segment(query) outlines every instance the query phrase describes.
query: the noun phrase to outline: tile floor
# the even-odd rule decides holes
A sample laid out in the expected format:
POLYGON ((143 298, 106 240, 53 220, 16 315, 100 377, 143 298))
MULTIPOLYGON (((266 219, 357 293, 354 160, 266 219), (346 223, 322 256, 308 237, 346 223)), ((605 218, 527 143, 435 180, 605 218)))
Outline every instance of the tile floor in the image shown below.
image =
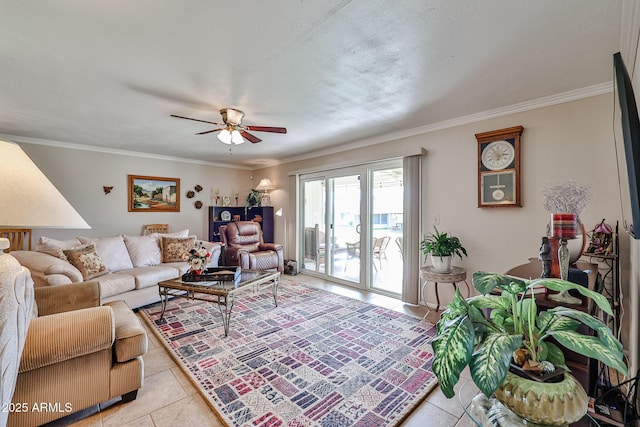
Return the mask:
MULTIPOLYGON (((137 399, 127 404, 122 404, 116 399, 85 410, 48 424, 47 427, 73 426, 78 427, 138 426, 151 427, 171 427, 181 425, 218 427, 223 426, 206 402, 172 359, 152 332, 148 330, 149 348, 144 357, 145 381, 143 388, 139 390, 137 399)), ((448 427, 473 425, 464 414, 462 402, 469 402, 478 390, 465 373, 457 386, 457 390, 463 389, 452 399, 446 399, 437 386, 422 403, 400 426, 404 427, 418 427, 431 426, 448 427)), ((381 295, 362 291, 328 282, 307 275, 298 275, 292 279, 309 285, 399 311, 417 316, 423 316, 426 311, 426 307, 405 304, 398 300, 381 295)), ((438 319, 438 313, 431 312, 426 318, 434 324, 438 319)))

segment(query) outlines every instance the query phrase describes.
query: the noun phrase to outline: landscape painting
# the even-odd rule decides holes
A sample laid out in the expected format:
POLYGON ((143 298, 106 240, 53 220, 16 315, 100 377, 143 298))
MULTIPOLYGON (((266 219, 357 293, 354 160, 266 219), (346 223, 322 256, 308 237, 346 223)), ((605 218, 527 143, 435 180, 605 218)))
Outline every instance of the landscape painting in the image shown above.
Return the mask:
POLYGON ((133 175, 128 175, 128 186, 129 212, 148 212, 152 211, 161 212, 180 212, 180 180, 177 178, 168 178, 133 175))

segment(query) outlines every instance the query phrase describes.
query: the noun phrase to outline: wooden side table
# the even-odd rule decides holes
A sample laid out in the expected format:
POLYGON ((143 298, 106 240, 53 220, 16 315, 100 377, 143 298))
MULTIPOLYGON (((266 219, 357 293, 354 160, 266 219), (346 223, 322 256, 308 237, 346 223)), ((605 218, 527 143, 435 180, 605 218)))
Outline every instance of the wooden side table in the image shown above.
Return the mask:
MULTIPOLYGON (((443 273, 435 271, 431 265, 420 269, 420 280, 422 281, 421 292, 421 296, 424 303, 428 306, 425 295, 425 291, 426 285, 430 282, 434 283, 437 304, 436 311, 440 311, 440 302, 438 288, 438 283, 450 283, 455 291, 458 287, 458 283, 463 282, 467 289, 467 297, 470 297, 470 287, 466 280, 466 269, 459 267, 451 267, 451 272, 443 273)), ((425 316, 430 313, 429 309, 425 315, 425 316)))

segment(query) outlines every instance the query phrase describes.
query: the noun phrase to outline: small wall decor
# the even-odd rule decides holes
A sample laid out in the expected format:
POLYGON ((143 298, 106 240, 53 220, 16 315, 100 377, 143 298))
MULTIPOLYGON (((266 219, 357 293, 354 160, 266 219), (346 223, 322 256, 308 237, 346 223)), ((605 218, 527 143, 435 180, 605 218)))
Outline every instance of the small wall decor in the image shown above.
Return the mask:
POLYGON ((199 192, 202 191, 203 187, 199 185, 197 185, 193 188, 197 191, 195 192, 199 192))
POLYGON ((520 138, 524 128, 520 126, 481 133, 475 135, 478 145, 478 207, 521 207, 520 182, 520 138))
POLYGON ((203 204, 200 200, 196 201, 194 205, 195 205, 196 209, 201 209, 203 205, 203 204))
POLYGON ((180 212, 180 178, 168 178, 148 176, 128 175, 128 212, 180 212))
POLYGON ((187 198, 193 198, 195 196, 195 192, 190 190, 190 191, 187 192, 186 195, 187 198))
POLYGON ((103 190, 105 195, 109 194, 113 188, 113 186, 103 186, 103 190))

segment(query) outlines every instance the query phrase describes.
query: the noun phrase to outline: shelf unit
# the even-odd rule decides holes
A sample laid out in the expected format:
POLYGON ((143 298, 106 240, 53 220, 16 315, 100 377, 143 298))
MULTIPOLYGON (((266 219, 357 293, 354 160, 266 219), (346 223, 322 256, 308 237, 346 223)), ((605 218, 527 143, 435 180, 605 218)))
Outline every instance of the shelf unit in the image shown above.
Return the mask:
POLYGON ((208 227, 209 231, 208 240, 212 242, 220 242, 220 234, 219 230, 220 226, 225 225, 234 220, 247 221, 256 221, 260 223, 263 234, 263 239, 265 243, 274 243, 274 212, 273 207, 269 206, 261 207, 237 207, 209 206, 209 212, 208 227), (227 210, 231 217, 231 221, 222 221, 222 213, 227 210))
POLYGON ((611 254, 603 254, 583 253, 582 259, 598 265, 598 271, 602 277, 603 285, 602 294, 606 296, 610 303, 614 314, 613 318, 608 322, 615 336, 619 338, 620 318, 621 313, 620 292, 620 270, 619 255, 618 222, 616 222, 613 237, 612 247, 613 251, 611 254))

